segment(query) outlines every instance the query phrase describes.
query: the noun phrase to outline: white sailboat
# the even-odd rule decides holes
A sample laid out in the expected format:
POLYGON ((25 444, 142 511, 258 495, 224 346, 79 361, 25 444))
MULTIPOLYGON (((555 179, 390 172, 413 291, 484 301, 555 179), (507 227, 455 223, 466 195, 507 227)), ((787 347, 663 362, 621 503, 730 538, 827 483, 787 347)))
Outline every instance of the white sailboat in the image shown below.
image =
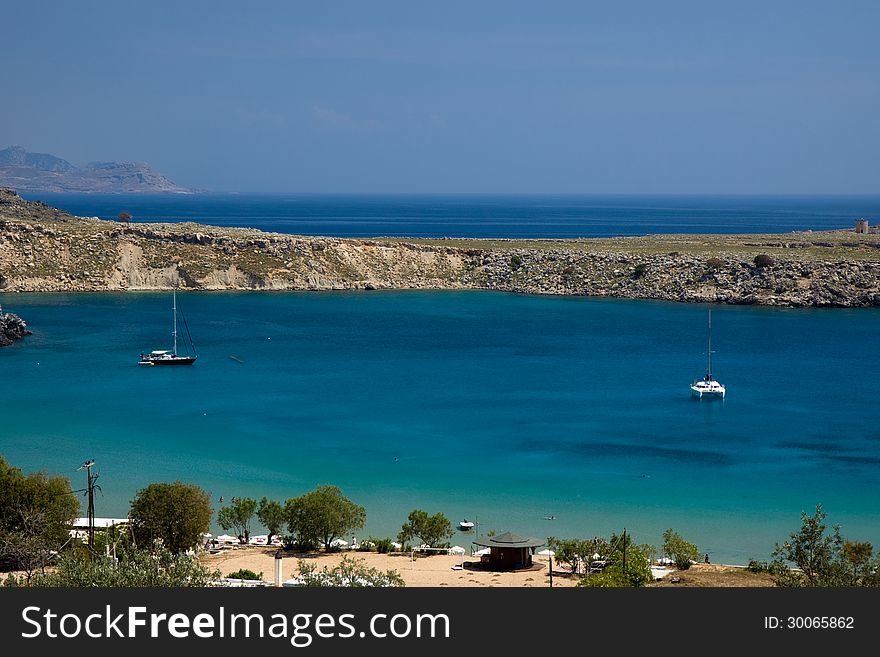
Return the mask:
POLYGON ((707 372, 702 380, 695 380, 690 387, 693 395, 702 399, 704 396, 723 399, 726 393, 726 387, 712 377, 712 368, 711 327, 711 307, 708 311, 707 353, 707 372))
POLYGON ((183 356, 178 354, 177 306, 176 301, 176 289, 173 294, 172 314, 173 312, 173 350, 155 350, 147 354, 141 352, 139 364, 148 366, 165 365, 190 365, 194 363, 197 357, 195 354, 195 349, 184 318, 184 322, 189 340, 190 347, 192 347, 193 354, 189 356, 189 348, 187 348, 187 355, 183 356))

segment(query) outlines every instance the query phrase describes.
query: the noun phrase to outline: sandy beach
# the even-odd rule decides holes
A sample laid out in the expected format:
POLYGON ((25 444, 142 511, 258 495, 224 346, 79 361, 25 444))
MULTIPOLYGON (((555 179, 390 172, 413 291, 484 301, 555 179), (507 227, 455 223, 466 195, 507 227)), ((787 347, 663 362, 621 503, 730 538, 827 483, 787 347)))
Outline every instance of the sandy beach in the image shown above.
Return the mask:
MULTIPOLYGON (((333 553, 284 554, 282 576, 283 581, 298 575, 298 562, 302 560, 317 564, 318 569, 335 567, 346 556, 363 561, 364 565, 384 571, 395 570, 403 579, 407 587, 549 587, 548 559, 535 555, 533 569, 510 572, 492 572, 468 566, 479 561, 479 557, 438 555, 411 560, 409 553, 380 554, 369 552, 346 551, 333 553)), ((741 566, 699 563, 684 571, 671 571, 670 575, 648 585, 666 587, 773 587, 773 580, 768 573, 753 573, 741 566)), ((273 582, 275 548, 249 546, 227 550, 218 554, 201 556, 201 562, 209 568, 220 570, 222 577, 240 569, 248 569, 258 574, 262 572, 264 581, 273 582)), ((572 587, 577 585, 579 576, 571 576, 564 567, 560 571, 554 563, 553 587, 572 587)))
MULTIPOLYGON (((346 555, 362 561, 365 565, 382 571, 396 570, 408 587, 549 587, 548 563, 540 557, 535 556, 533 568, 525 571, 509 572, 493 572, 472 568, 467 564, 479 562, 479 557, 439 555, 411 559, 409 553, 381 554, 370 552, 349 551, 332 553, 284 554, 282 576, 284 580, 297 576, 299 559, 315 563, 319 569, 335 567, 346 555)), ((262 572, 264 580, 271 582, 274 578, 275 548, 243 547, 224 551, 218 554, 202 556, 201 561, 206 567, 219 569, 223 576, 240 569, 248 569, 258 574, 262 572)), ((577 580, 554 568, 553 586, 574 586, 577 580)))

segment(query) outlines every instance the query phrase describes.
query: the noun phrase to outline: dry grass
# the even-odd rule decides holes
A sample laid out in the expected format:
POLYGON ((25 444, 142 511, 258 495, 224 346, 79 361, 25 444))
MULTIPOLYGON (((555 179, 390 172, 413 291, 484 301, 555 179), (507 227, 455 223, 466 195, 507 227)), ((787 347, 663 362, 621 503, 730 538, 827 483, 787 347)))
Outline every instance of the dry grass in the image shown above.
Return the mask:
POLYGON ((703 587, 773 587, 774 583, 769 573, 754 573, 743 567, 708 564, 697 564, 685 571, 674 571, 661 580, 648 585, 654 587, 684 587, 688 588, 703 587))

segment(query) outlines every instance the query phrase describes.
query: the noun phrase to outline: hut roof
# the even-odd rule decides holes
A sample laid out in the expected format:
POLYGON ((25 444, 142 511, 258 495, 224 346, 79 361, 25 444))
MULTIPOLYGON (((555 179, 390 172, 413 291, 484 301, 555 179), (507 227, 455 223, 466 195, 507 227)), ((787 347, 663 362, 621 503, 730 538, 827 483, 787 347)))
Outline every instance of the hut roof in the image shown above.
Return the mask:
POLYGON ((541 539, 523 537, 509 532, 498 535, 474 540, 475 544, 492 548, 529 548, 538 547, 545 544, 545 541, 541 539))

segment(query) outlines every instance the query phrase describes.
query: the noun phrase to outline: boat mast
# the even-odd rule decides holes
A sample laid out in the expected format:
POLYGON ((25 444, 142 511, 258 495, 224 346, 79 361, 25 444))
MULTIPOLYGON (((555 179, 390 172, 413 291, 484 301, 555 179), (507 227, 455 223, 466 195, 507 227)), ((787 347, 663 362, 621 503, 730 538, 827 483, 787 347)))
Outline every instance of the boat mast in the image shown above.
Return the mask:
POLYGON ((711 352, 712 354, 711 345, 711 307, 708 311, 708 320, 707 343, 707 374, 708 380, 712 380, 711 359, 711 352))
POLYGON ((176 304, 176 289, 173 292, 173 336, 174 342, 173 355, 177 356, 177 337, 176 304))

